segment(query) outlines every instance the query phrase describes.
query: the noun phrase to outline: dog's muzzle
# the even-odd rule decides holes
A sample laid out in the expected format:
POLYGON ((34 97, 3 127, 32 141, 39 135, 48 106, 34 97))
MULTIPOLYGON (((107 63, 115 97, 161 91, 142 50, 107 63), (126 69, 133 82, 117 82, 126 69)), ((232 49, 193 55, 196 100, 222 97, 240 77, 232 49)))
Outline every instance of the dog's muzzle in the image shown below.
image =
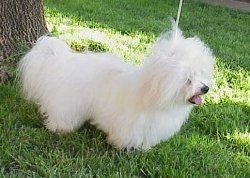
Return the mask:
POLYGON ((207 85, 203 85, 201 89, 200 88, 200 92, 196 94, 189 99, 187 100, 192 104, 199 105, 203 102, 202 101, 201 95, 202 95, 206 94, 209 90, 209 87, 207 85))

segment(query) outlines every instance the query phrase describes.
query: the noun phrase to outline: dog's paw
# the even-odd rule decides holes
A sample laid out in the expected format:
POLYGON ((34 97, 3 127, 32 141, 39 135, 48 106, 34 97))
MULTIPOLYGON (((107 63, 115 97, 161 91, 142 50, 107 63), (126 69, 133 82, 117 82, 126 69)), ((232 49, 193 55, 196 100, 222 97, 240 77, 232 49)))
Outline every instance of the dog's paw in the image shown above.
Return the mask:
POLYGON ((72 126, 66 123, 62 122, 59 121, 59 122, 55 119, 53 119, 49 117, 49 118, 44 121, 44 124, 47 129, 53 132, 62 133, 62 134, 71 132, 75 129, 72 126))

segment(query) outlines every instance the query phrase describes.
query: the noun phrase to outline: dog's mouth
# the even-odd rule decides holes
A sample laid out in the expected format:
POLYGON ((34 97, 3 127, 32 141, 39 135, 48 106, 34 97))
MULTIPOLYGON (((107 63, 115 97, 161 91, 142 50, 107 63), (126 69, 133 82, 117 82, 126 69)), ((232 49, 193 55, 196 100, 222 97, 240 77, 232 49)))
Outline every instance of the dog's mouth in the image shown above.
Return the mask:
POLYGON ((206 94, 209 90, 209 87, 208 86, 204 84, 202 88, 201 86, 200 92, 197 93, 187 100, 192 104, 199 105, 203 104, 202 103, 202 100, 201 95, 202 95, 206 94))
POLYGON ((188 99, 188 100, 191 104, 200 105, 202 104, 202 99, 200 95, 195 95, 188 99))

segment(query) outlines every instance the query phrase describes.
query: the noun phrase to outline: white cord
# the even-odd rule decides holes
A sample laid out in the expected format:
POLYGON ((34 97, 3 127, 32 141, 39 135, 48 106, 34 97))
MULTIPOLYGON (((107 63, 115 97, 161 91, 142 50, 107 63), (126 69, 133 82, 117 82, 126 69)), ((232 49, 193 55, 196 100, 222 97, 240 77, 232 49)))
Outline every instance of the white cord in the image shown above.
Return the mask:
POLYGON ((180 0, 179 3, 178 12, 177 13, 176 24, 177 28, 179 23, 181 13, 182 5, 183 4, 183 0, 180 0))

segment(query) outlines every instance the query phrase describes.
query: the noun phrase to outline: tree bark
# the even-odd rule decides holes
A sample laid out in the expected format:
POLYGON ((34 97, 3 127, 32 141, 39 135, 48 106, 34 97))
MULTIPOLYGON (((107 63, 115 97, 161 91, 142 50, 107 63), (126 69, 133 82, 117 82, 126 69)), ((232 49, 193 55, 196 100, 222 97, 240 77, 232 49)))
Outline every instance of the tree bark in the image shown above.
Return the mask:
MULTIPOLYGON (((0 0, 0 71, 3 66, 4 60, 13 55, 17 53, 18 49, 23 46, 31 46, 32 43, 36 41, 38 37, 47 33, 48 32, 44 18, 42 0, 0 0)), ((0 73, 1 76, 1 70, 0 73)))

